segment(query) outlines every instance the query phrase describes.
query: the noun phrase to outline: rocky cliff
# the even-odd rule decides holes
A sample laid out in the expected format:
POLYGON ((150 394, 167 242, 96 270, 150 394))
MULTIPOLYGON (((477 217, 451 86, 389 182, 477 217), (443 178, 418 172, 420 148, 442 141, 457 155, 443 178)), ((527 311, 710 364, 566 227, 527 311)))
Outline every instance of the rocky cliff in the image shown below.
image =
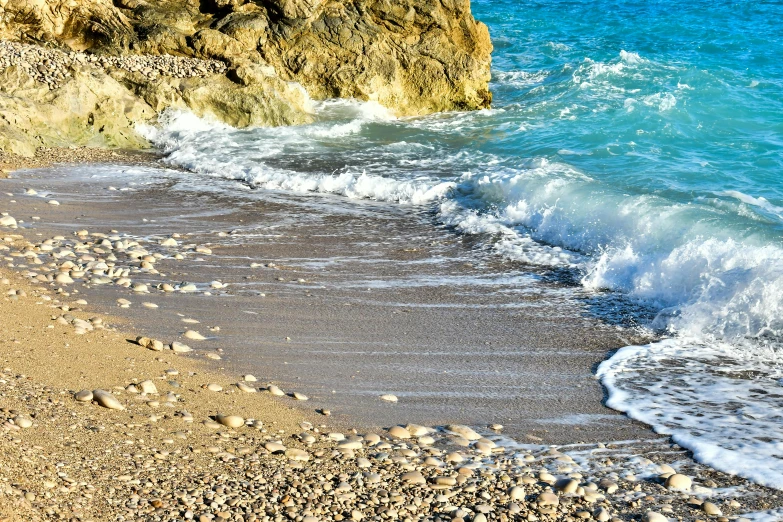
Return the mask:
POLYGON ((183 107, 237 126, 298 124, 311 119, 308 98, 346 97, 377 101, 401 115, 419 115, 440 111, 487 108, 492 98, 488 90, 491 45, 487 28, 471 17, 469 0, 365 0, 343 1, 313 0, 37 0, 0 0, 0 85, 0 148, 26 153, 40 145, 50 146, 65 143, 134 147, 144 142, 132 129, 135 122, 149 120, 166 107, 183 107))

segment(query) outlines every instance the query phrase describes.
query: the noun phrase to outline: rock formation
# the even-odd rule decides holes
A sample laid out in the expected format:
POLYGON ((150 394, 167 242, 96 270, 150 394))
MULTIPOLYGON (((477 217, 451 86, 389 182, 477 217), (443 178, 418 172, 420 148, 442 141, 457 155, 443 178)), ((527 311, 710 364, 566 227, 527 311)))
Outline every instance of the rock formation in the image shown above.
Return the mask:
POLYGON ((132 131, 134 122, 148 121, 167 107, 189 108, 199 115, 211 116, 236 126, 297 124, 311 120, 308 98, 345 97, 376 101, 402 115, 420 115, 440 111, 488 108, 491 46, 487 27, 473 19, 468 0, 114 0, 0 0, 0 37, 6 47, 0 49, 0 148, 27 153, 36 146, 72 143, 138 148, 144 141, 132 131), (11 59, 3 55, 11 40, 36 45, 36 51, 13 49, 11 59), (53 123, 47 130, 41 123, 44 115, 53 123))

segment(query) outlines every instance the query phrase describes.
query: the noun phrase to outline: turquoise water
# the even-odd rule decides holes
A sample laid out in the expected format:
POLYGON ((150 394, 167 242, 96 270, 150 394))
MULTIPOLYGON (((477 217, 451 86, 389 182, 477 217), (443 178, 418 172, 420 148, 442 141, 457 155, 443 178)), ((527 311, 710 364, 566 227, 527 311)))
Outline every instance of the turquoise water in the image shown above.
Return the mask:
MULTIPOLYGON (((783 327, 783 113, 783 4, 778 2, 545 2, 475 1, 474 15, 489 25, 494 44, 491 110, 399 119, 377 104, 342 101, 316 102, 317 123, 280 129, 234 129, 183 114, 170 114, 148 136, 168 154, 165 160, 204 175, 233 179, 255 188, 335 194, 351 199, 367 198, 430 212, 433 226, 450 226, 458 234, 475 235, 489 252, 525 263, 535 270, 564 269, 598 300, 620 296, 629 308, 647 310, 637 324, 667 339, 645 347, 629 347, 606 361, 599 372, 610 395, 608 404, 671 435, 707 464, 783 489, 783 363, 780 356, 783 327)), ((621 306, 613 309, 619 317, 629 315, 621 306)))
MULTIPOLYGON (((632 193, 654 193, 680 203, 734 189, 765 198, 775 206, 783 204, 780 176, 783 165, 783 64, 779 58, 783 49, 783 5, 779 2, 546 2, 474 2, 475 15, 491 27, 495 49, 493 59, 496 106, 508 110, 498 123, 518 130, 521 124, 532 131, 496 135, 486 149, 512 155, 559 157, 601 181, 632 193)), ((767 221, 773 226, 781 219, 777 214, 767 221)))

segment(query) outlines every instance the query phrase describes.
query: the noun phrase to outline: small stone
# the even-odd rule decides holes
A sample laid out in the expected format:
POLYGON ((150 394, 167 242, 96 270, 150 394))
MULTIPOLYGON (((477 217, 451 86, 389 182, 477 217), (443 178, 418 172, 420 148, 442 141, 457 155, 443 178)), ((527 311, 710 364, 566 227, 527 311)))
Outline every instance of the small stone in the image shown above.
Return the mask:
POLYGON ((111 393, 105 390, 97 389, 92 392, 94 401, 105 408, 119 410, 124 410, 125 408, 111 393))
POLYGON ((389 435, 395 438, 402 439, 410 439, 411 435, 409 431, 401 426, 392 426, 388 431, 389 435))
POLYGON ((192 340, 205 340, 206 338, 198 332, 193 330, 188 330, 182 335, 185 337, 192 340))
POLYGON ((579 485, 579 481, 572 479, 560 479, 555 484, 555 489, 564 493, 568 494, 572 494, 576 492, 579 485))
POLYGON ((7 216, 0 216, 0 225, 3 226, 16 228, 17 227, 17 223, 16 219, 11 216, 5 215, 7 216))
POLYGON ((164 347, 163 343, 161 341, 141 336, 136 338, 136 343, 145 348, 155 351, 162 351, 164 347))
POLYGON ((15 425, 20 427, 21 428, 28 428, 32 426, 34 422, 30 419, 26 417, 20 416, 16 416, 13 420, 15 425))
POLYGON ((559 503, 559 498, 554 493, 548 492, 544 492, 539 495, 538 496, 536 501, 539 506, 557 506, 559 503))
POLYGON ((272 453, 284 453, 287 448, 283 444, 275 442, 267 442, 264 446, 266 450, 272 453))
POLYGON ((716 505, 710 502, 704 502, 701 506, 701 508, 707 515, 712 516, 722 516, 722 512, 720 508, 716 505))
POLYGON ((55 277, 55 281, 59 284, 72 284, 74 281, 70 276, 68 273, 62 272, 55 277))
POLYGON ((604 478, 599 481, 598 486, 602 489, 608 494, 614 494, 618 489, 618 485, 614 482, 608 479, 604 478))
POLYGON ((155 384, 150 380, 145 380, 138 384, 138 387, 142 393, 149 394, 157 394, 158 392, 155 384))
POLYGON ((508 490, 508 495, 511 500, 524 500, 526 494, 525 489, 519 486, 514 486, 508 490))
POLYGON ((247 382, 257 382, 257 378, 254 376, 250 374, 247 374, 242 376, 243 380, 247 382))
POLYGON ((610 512, 604 507, 600 507, 593 513, 593 517, 599 522, 607 522, 611 517, 610 512))
POLYGON ((254 393, 258 391, 253 387, 249 386, 243 382, 239 382, 235 384, 239 390, 248 393, 254 393))
POLYGON ((218 414, 215 418, 217 422, 227 427, 232 428, 239 428, 245 424, 245 420, 243 417, 236 415, 226 415, 218 414))
POLYGON ((385 394, 378 397, 382 400, 387 402, 391 402, 395 403, 398 402, 398 399, 395 395, 391 394, 385 394))
POLYGON ((85 389, 75 393, 74 396, 75 400, 82 402, 89 402, 93 400, 93 396, 92 391, 88 390, 85 389))
POLYGON ((427 483, 421 472, 417 471, 411 471, 413 472, 408 472, 401 475, 400 479, 405 482, 410 483, 418 484, 422 484, 427 483))
POLYGON ((470 427, 462 425, 448 425, 445 427, 446 431, 456 434, 470 441, 475 441, 481 439, 482 437, 470 427))
POLYGON ((306 451, 296 448, 288 448, 285 452, 286 458, 287 456, 290 460, 299 461, 307 461, 310 459, 310 455, 306 451))
POLYGON ((306 401, 310 399, 305 395, 301 393, 297 392, 293 392, 292 397, 293 395, 293 398, 299 401, 306 401))
POLYGON ((668 518, 661 514, 653 511, 648 511, 642 518, 643 522, 668 522, 668 518))
POLYGON ((692 480, 688 477, 684 475, 676 473, 668 477, 665 482, 665 486, 670 489, 685 490, 690 489, 692 484, 692 480))
POLYGON ((173 341, 171 345, 171 349, 176 353, 186 353, 194 351, 188 346, 184 344, 177 341, 173 341))
POLYGON ((205 386, 207 390, 215 392, 219 392, 223 390, 223 388, 221 385, 214 383, 210 383, 205 386))
POLYGON ((285 394, 280 388, 275 385, 269 385, 267 389, 272 395, 277 396, 284 396, 285 394))
POLYGON ((362 442, 357 440, 350 440, 341 442, 336 447, 341 450, 358 450, 362 448, 362 442))

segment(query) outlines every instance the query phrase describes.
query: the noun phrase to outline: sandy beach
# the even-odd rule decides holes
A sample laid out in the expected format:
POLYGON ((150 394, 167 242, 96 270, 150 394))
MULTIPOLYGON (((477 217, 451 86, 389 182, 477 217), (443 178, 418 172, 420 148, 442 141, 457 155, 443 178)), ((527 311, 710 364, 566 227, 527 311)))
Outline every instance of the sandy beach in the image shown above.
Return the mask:
MULTIPOLYGON (((1 520, 196 520, 203 521, 428 520, 633 520, 698 519, 739 520, 736 515, 780 506, 776 492, 695 464, 684 450, 620 416, 607 430, 587 430, 586 444, 572 425, 547 441, 535 435, 514 443, 500 426, 424 425, 403 422, 405 403, 399 403, 390 423, 363 422, 362 407, 354 411, 336 399, 303 396, 307 387, 269 388, 266 375, 245 376, 227 348, 201 344, 195 333, 175 338, 189 327, 207 334, 207 324, 172 323, 166 314, 147 308, 164 319, 143 324, 143 317, 129 312, 146 307, 136 299, 129 310, 107 304, 126 297, 137 282, 84 299, 89 289, 69 281, 81 268, 65 264, 75 256, 53 256, 75 248, 85 265, 113 255, 118 267, 132 259, 147 271, 160 259, 133 254, 135 246, 111 247, 110 230, 54 235, 39 233, 52 223, 33 224, 23 229, 4 226, 0 339, 2 407, 0 493, 1 520), (194 350, 183 354, 185 342, 194 350)), ((66 160, 141 165, 155 160, 150 155, 55 151, 27 163, 4 162, 5 171, 66 160)), ((308 316, 307 304, 281 293, 279 314, 270 317, 270 327, 297 315, 308 316)), ((206 309, 185 297, 170 305, 185 318, 206 315, 206 309)), ((333 335, 323 322, 315 320, 302 324, 317 340, 320 323, 325 338, 333 335)), ((294 244, 274 246, 269 256, 290 256, 294 244)), ((15 187, 0 210, 14 212, 13 198, 22 196, 15 187)), ((183 246, 181 253, 213 254, 208 247, 183 246)), ((142 291, 132 293, 145 303, 157 300, 142 291)), ((598 341, 595 361, 606 351, 598 341)), ((547 377, 552 379, 559 372, 556 362, 547 377)), ((375 396, 379 410, 390 404, 375 396)), ((58 211, 69 202, 47 206, 58 211)), ((85 270, 104 272, 94 264, 85 270)))

